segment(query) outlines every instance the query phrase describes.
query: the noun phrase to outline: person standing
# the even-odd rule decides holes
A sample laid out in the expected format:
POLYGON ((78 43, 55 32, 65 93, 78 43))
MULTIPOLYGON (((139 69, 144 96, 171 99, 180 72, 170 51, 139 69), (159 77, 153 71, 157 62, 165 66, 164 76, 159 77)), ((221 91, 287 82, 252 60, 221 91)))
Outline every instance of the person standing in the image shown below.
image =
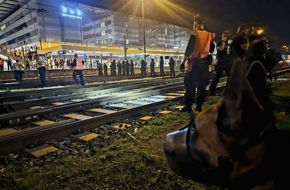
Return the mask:
POLYGON ((23 81, 23 75, 25 68, 24 64, 18 60, 17 59, 15 64, 14 71, 14 76, 15 78, 19 83, 21 85, 23 81))
POLYGON ((141 62, 141 75, 142 77, 146 77, 146 63, 144 59, 142 59, 141 62))
POLYGON ((206 97, 206 86, 208 82, 209 76, 209 64, 211 64, 212 59, 211 54, 214 50, 215 46, 213 42, 215 34, 204 29, 205 19, 199 15, 194 17, 193 24, 193 31, 190 37, 185 53, 185 60, 188 59, 188 68, 184 79, 185 89, 184 99, 185 107, 181 110, 190 113, 192 112, 192 105, 195 101, 196 104, 196 109, 198 112, 202 111, 202 105, 205 101, 206 97), (197 87, 197 96, 195 100, 195 93, 197 87))
POLYGON ((7 64, 7 68, 8 70, 12 70, 12 61, 8 56, 7 64))
POLYGON ((72 66, 74 71, 73 72, 73 77, 74 81, 78 84, 81 84, 83 87, 85 84, 83 77, 84 64, 82 59, 78 57, 78 55, 76 54, 74 55, 75 59, 74 58, 73 62, 72 66), (79 81, 77 78, 79 75, 79 81))
POLYGON ((233 59, 230 58, 230 45, 229 41, 230 37, 230 32, 227 30, 225 30, 222 34, 221 39, 222 40, 217 43, 217 53, 216 55, 217 59, 217 63, 215 69, 215 75, 213 79, 209 88, 210 92, 210 95, 214 95, 215 93, 216 88, 220 78, 222 75, 224 70, 228 78, 230 73, 231 67, 229 62, 233 59))
POLYGON ((127 77, 128 76, 130 75, 130 64, 128 60, 126 60, 125 67, 127 77))
POLYGON ((98 61, 97 62, 98 75, 100 76, 103 76, 103 64, 98 61))
POLYGON ((134 76, 134 61, 132 59, 130 62, 130 70, 131 76, 134 76))
POLYGON ((173 57, 170 57, 169 63, 170 71, 170 77, 175 77, 175 67, 174 69, 175 65, 175 61, 174 61, 173 57))
POLYGON ((126 74, 126 64, 125 60, 123 60, 121 65, 122 75, 125 76, 126 74))
POLYGON ((180 73, 184 73, 185 69, 185 64, 186 60, 184 58, 184 62, 183 60, 182 63, 180 65, 179 70, 180 68, 180 73))
POLYGON ((107 63, 104 63, 104 67, 103 65, 104 71, 104 75, 107 76, 108 76, 108 68, 107 63))
POLYGON ((4 71, 4 61, 1 57, 0 60, 0 70, 4 71))
POLYGON ((30 67, 29 58, 26 58, 25 61, 25 66, 26 70, 30 70, 30 67))
POLYGON ((155 61, 152 57, 150 64, 150 76, 156 76, 155 69, 155 61))
POLYGON ((40 79, 42 86, 43 87, 47 87, 48 85, 47 86, 46 73, 46 68, 45 61, 38 56, 40 55, 35 55, 34 58, 36 62, 36 64, 39 74, 40 79))
POLYGON ((111 63, 110 67, 111 71, 111 76, 116 76, 116 66, 117 68, 116 60, 113 60, 111 63))
POLYGON ((119 60, 117 63, 118 75, 119 76, 123 75, 122 74, 122 64, 119 60))
POLYGON ((278 52, 273 48, 269 42, 267 42, 266 44, 265 42, 266 48, 266 53, 265 57, 266 61, 265 62, 265 67, 267 71, 268 73, 269 71, 269 78, 272 83, 273 77, 277 82, 277 75, 276 71, 278 63, 282 61, 282 57, 280 53, 281 52, 278 52))
POLYGON ((165 76, 164 67, 164 60, 163 56, 160 56, 159 66, 160 70, 160 76, 165 76))

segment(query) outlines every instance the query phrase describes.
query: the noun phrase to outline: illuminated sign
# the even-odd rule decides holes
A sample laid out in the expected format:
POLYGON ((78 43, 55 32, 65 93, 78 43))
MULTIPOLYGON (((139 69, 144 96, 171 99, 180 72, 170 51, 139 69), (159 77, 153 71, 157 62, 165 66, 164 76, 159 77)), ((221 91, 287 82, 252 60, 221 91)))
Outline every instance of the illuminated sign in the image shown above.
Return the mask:
POLYGON ((62 6, 61 8, 62 14, 62 16, 72 18, 78 19, 82 19, 82 11, 77 8, 70 7, 64 6, 62 6))

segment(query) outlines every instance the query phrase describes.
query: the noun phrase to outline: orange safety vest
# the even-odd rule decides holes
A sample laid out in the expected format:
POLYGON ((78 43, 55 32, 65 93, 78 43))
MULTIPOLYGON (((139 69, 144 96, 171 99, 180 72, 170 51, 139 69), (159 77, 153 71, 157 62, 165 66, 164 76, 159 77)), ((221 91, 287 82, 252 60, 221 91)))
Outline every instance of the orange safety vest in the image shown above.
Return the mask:
POLYGON ((193 58, 199 57, 200 58, 206 58, 210 53, 209 54, 210 46, 211 42, 213 41, 214 37, 213 33, 209 32, 205 30, 197 30, 196 33, 196 43, 194 51, 190 56, 191 60, 193 58))
POLYGON ((17 62, 15 65, 15 70, 18 71, 24 71, 24 67, 25 68, 23 63, 21 62, 17 62))
POLYGON ((83 70, 84 69, 84 65, 83 64, 82 59, 78 58, 76 58, 76 62, 77 62, 75 67, 73 67, 73 70, 83 70))

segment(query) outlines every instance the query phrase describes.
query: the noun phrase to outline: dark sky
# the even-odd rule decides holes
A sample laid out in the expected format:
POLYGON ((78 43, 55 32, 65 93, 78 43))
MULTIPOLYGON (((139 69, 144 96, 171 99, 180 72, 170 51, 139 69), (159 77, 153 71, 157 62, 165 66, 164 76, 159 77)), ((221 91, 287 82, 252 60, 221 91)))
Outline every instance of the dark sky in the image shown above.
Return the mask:
MULTIPOLYGON (((183 27, 190 28, 192 27, 192 19, 195 14, 198 13, 206 18, 206 28, 216 33, 218 40, 223 30, 228 29, 233 29, 235 32, 239 24, 255 22, 265 24, 267 27, 267 36, 272 41, 272 45, 277 48, 285 44, 290 44, 290 0, 144 0, 145 8, 145 17, 178 25, 183 27)), ((141 0, 70 0, 77 2, 96 6, 113 10, 120 10, 127 13, 141 15, 141 0), (140 7, 140 11, 138 11, 138 7, 140 7)))

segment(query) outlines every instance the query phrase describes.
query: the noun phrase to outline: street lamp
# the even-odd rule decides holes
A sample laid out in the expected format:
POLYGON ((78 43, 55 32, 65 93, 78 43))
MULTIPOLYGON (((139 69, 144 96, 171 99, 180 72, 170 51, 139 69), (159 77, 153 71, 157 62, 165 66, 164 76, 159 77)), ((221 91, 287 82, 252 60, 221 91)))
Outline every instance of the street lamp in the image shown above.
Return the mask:
POLYGON ((142 6, 141 4, 142 8, 142 22, 143 36, 143 42, 144 48, 143 46, 144 54, 144 59, 146 62, 146 39, 145 26, 145 22, 144 17, 145 13, 144 4, 144 0, 140 0, 142 1, 142 6))

